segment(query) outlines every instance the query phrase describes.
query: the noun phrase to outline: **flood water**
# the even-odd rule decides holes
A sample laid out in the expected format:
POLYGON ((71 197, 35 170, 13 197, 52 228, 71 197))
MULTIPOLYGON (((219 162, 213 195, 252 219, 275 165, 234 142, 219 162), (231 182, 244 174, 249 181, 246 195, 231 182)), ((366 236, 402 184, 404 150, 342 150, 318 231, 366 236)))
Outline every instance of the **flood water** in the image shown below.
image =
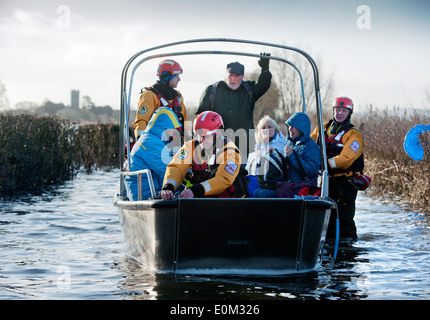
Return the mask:
POLYGON ((357 202, 356 223, 360 240, 353 243, 341 243, 336 262, 331 259, 332 247, 328 246, 320 268, 313 273, 278 277, 191 276, 164 274, 156 274, 143 268, 139 263, 129 256, 119 223, 118 213, 112 202, 118 178, 118 171, 98 171, 90 175, 82 173, 74 179, 39 196, 31 196, 12 201, 0 200, 0 300, 31 299, 81 299, 126 300, 130 299, 155 300, 266 299, 285 300, 292 299, 309 300, 336 299, 379 300, 430 300, 430 224, 427 216, 411 211, 399 202, 391 202, 369 197, 360 192, 357 202))

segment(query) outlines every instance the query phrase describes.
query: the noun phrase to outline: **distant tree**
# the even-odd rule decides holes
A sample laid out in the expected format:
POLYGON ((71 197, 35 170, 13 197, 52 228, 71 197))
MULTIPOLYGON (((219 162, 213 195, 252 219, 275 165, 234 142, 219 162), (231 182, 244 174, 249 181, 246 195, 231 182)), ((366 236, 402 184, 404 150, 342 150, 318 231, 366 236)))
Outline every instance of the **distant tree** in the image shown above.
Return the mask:
POLYGON ((58 115, 59 117, 73 121, 102 122, 109 122, 118 121, 119 117, 117 111, 114 111, 109 105, 98 107, 95 104, 89 96, 84 96, 83 99, 82 108, 76 109, 66 106, 62 103, 55 103, 47 99, 39 106, 33 102, 25 101, 17 103, 15 112, 19 112, 23 110, 29 111, 29 113, 33 113, 37 115, 58 115))
MULTIPOLYGON (((271 85, 269 90, 256 102, 254 112, 254 127, 264 115, 268 115, 280 125, 281 130, 285 133, 286 129, 284 123, 290 115, 303 109, 303 99, 300 78, 296 70, 291 66, 283 62, 271 60, 270 67, 273 76, 271 85)), ((284 50, 275 50, 272 55, 292 62, 299 70, 302 76, 305 95, 306 110, 312 120, 312 114, 315 114, 315 92, 313 71, 311 66, 307 59, 296 53, 291 53, 284 50)), ((313 57, 318 68, 320 86, 322 111, 328 107, 334 98, 334 76, 333 71, 326 72, 321 58, 317 55, 307 52, 313 57)), ((245 79, 256 81, 260 73, 260 69, 250 73, 245 79)))
MULTIPOLYGON (((286 128, 283 124, 289 116, 298 111, 302 111, 303 102, 300 78, 296 70, 291 66, 283 62, 271 60, 270 65, 270 69, 273 76, 270 89, 256 102, 254 113, 254 127, 264 115, 268 115, 277 122, 284 133, 286 132, 286 128)), ((302 76, 305 95, 306 110, 312 120, 315 113, 315 96, 313 72, 312 68, 309 62, 298 54, 275 50, 272 55, 292 62, 299 70, 302 76)), ((334 98, 334 77, 333 72, 325 73, 324 67, 321 58, 317 55, 309 53, 314 59, 318 67, 322 108, 324 112, 325 107, 331 103, 334 98)), ((246 80, 251 80, 256 81, 261 71, 257 70, 246 76, 246 80)))
MULTIPOLYGON (((268 91, 263 96, 259 98, 255 105, 254 112, 254 126, 256 127, 259 121, 263 116, 268 115, 278 123, 283 120, 280 111, 279 106, 280 96, 280 92, 278 84, 276 82, 272 81, 271 85, 268 91)), ((256 71, 251 73, 248 79, 251 80, 256 81, 261 71, 256 71)))
POLYGON ((0 110, 5 109, 9 107, 9 99, 8 99, 5 85, 3 84, 1 80, 0 81, 0 110))
POLYGON ((111 116, 113 112, 112 108, 111 107, 107 105, 107 106, 100 107, 92 106, 90 109, 90 111, 96 115, 102 115, 111 116))
POLYGON ((30 112, 34 112, 39 106, 39 105, 33 102, 29 101, 22 101, 15 104, 15 109, 22 110, 29 110, 30 112))
POLYGON ((83 109, 87 109, 88 110, 94 107, 96 107, 95 103, 92 100, 89 96, 83 96, 83 100, 82 105, 83 109))
POLYGON ((425 89, 426 103, 428 107, 430 104, 430 87, 426 88, 428 89, 425 89))
POLYGON ((55 103, 47 99, 46 98, 40 107, 36 109, 35 113, 38 114, 45 114, 54 115, 60 110, 64 109, 66 106, 62 103, 55 103))
MULTIPOLYGON (((283 118, 286 119, 292 114, 302 110, 303 100, 299 74, 293 67, 283 62, 273 61, 271 67, 273 78, 272 83, 275 82, 279 87, 279 108, 283 118)), ((273 55, 287 60, 293 63, 299 70, 302 76, 304 89, 307 112, 312 114, 315 110, 315 96, 313 70, 307 59, 296 53, 284 50, 276 50, 273 55)), ((333 71, 327 71, 320 56, 305 49, 313 58, 318 68, 322 109, 331 103, 334 98, 334 75, 333 71)))
POLYGON ((85 115, 83 114, 85 110, 78 109, 74 108, 66 108, 59 110, 57 113, 58 116, 64 119, 69 119, 67 120, 75 121, 86 120, 85 117, 85 115))

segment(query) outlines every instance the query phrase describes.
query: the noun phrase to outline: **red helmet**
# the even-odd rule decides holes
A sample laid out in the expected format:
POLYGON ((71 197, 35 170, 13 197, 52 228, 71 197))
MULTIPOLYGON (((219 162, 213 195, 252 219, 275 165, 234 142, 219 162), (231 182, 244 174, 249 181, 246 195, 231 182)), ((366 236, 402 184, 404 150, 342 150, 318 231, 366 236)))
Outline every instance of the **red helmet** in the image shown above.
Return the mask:
POLYGON ((351 99, 347 97, 338 97, 334 100, 332 108, 339 107, 346 108, 351 111, 351 115, 352 113, 354 108, 353 103, 351 99))
POLYGON ((172 60, 164 60, 159 63, 159 66, 157 70, 157 76, 160 76, 166 71, 170 72, 170 75, 175 75, 182 74, 183 71, 180 65, 176 61, 172 60))
POLYGON ((224 126, 222 118, 218 113, 211 111, 205 111, 197 116, 194 122, 193 131, 196 134, 203 135, 209 135, 217 133, 220 128, 221 130, 224 126))

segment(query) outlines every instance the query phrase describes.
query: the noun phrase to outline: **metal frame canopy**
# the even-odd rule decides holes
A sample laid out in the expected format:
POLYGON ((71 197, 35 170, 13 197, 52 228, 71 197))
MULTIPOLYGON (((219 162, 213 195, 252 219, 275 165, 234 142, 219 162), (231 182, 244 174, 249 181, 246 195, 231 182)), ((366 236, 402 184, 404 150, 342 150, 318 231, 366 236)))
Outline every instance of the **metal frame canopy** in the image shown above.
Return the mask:
MULTIPOLYGON (((315 62, 309 54, 302 50, 294 47, 283 45, 249 40, 221 38, 205 38, 203 39, 194 39, 168 43, 143 50, 136 53, 127 61, 123 69, 121 79, 121 103, 120 121, 121 125, 120 134, 120 168, 124 157, 124 149, 127 148, 127 155, 130 155, 129 138, 129 117, 131 94, 135 72, 143 63, 153 59, 166 57, 192 55, 236 55, 260 58, 261 57, 283 62, 291 66, 298 74, 300 79, 303 101, 303 112, 306 113, 306 107, 304 89, 302 77, 298 68, 292 63, 286 59, 274 56, 268 56, 246 52, 213 50, 199 51, 201 50, 165 52, 150 55, 151 52, 166 48, 190 44, 211 42, 238 43, 283 49, 284 50, 296 52, 307 59, 311 66, 313 71, 316 109, 318 120, 318 128, 319 132, 318 136, 321 153, 321 159, 323 166, 323 170, 321 196, 324 198, 328 196, 328 177, 326 153, 324 137, 324 133, 319 82, 319 75, 317 66, 315 62), (128 74, 129 70, 134 62, 130 77, 128 74), (129 85, 126 83, 129 77, 129 85), (140 57, 140 60, 134 61, 140 57), (129 89, 127 92, 127 85, 129 89)), ((125 190, 123 179, 121 175, 120 186, 120 195, 124 195, 125 190)), ((128 156, 126 161, 130 161, 128 156)), ((128 168, 130 168, 130 163, 128 163, 128 168)))

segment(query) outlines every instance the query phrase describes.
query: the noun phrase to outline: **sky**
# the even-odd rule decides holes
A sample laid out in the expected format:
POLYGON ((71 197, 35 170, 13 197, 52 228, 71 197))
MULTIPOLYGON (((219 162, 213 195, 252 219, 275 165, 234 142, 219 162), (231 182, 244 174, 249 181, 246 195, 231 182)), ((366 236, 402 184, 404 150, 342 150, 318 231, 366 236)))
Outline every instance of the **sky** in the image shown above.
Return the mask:
MULTIPOLYGON (((334 76, 335 95, 351 97, 357 109, 365 109, 368 104, 382 108, 395 106, 420 108, 429 106, 427 95, 430 91, 430 0, 371 0, 367 1, 341 0, 309 1, 271 0, 260 1, 228 0, 207 1, 201 0, 174 0, 70 1, 0 0, 0 80, 5 87, 10 107, 26 100, 40 105, 46 99, 70 106, 70 90, 79 90, 81 98, 88 95, 97 106, 109 105, 115 109, 119 109, 121 73, 126 62, 136 52, 166 43, 199 38, 222 38, 243 39, 287 45, 302 48, 311 54, 321 58, 320 75, 322 79, 331 72, 334 76)), ((241 60, 247 72, 259 69, 255 58, 222 55, 174 56, 184 70, 178 88, 184 96, 185 104, 197 105, 202 92, 207 85, 224 78, 226 63, 241 60)), ((137 104, 140 88, 155 83, 158 58, 144 63, 135 75, 131 105, 137 104)), ((262 51, 271 52, 272 48, 264 48, 233 44, 222 45, 211 43, 199 46, 189 45, 178 50, 231 50, 258 54, 262 51)), ((175 51, 169 47, 166 52, 175 51)))

